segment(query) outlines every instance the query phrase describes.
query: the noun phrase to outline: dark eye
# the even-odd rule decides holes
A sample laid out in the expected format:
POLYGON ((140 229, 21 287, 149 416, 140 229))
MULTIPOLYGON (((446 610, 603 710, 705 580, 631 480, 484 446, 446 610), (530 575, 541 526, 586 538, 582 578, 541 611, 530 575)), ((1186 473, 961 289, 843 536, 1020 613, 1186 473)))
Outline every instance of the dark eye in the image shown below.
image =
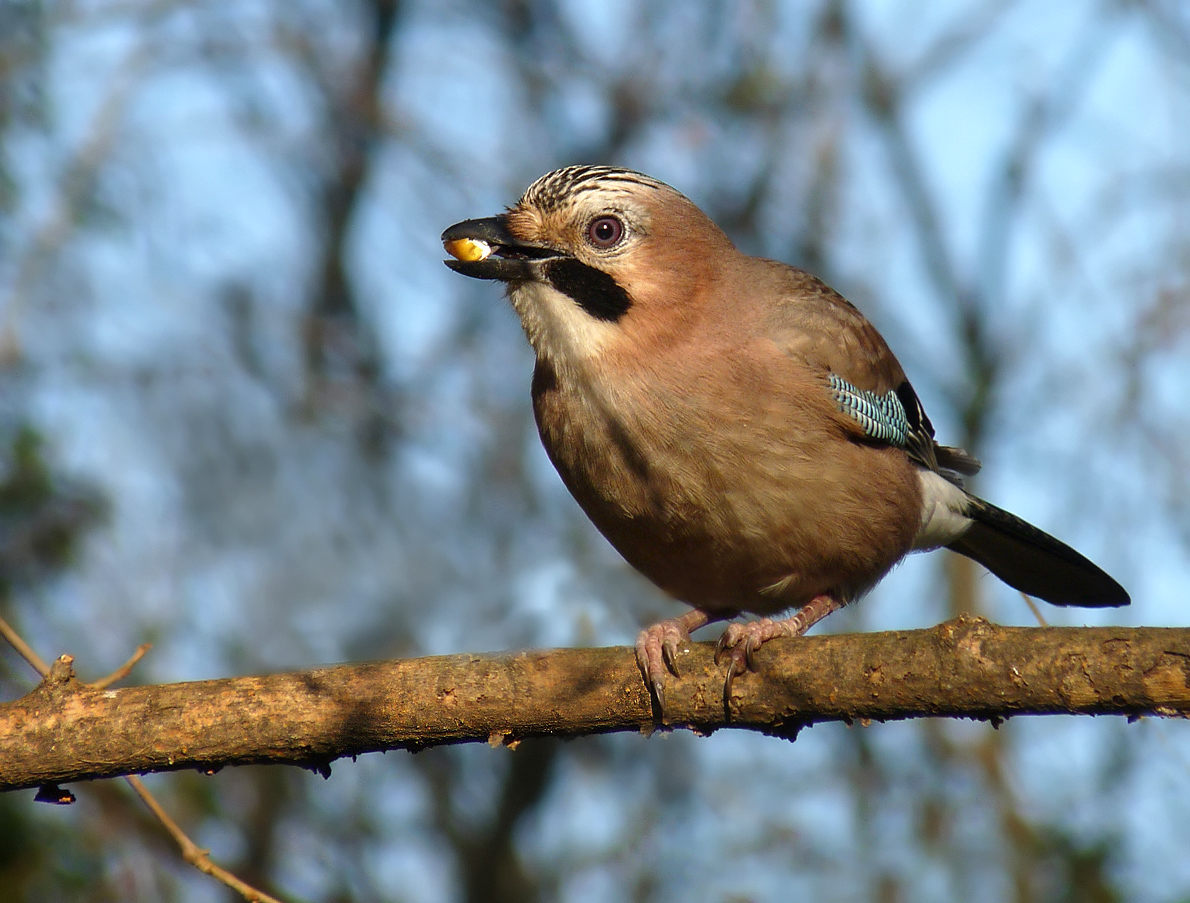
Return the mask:
POLYGON ((587 240, 598 249, 610 249, 620 242, 624 234, 624 226, 620 219, 614 216, 602 216, 592 220, 587 229, 587 240))

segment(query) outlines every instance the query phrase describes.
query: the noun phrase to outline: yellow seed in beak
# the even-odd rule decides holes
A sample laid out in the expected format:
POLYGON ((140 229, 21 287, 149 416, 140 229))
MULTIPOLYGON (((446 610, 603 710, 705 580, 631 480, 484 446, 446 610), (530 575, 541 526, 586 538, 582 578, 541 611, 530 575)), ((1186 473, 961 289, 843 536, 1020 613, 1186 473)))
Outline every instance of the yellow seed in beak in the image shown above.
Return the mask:
POLYGON ((447 253, 459 260, 468 262, 481 261, 489 257, 492 252, 491 246, 486 241, 464 238, 444 242, 444 247, 447 253))

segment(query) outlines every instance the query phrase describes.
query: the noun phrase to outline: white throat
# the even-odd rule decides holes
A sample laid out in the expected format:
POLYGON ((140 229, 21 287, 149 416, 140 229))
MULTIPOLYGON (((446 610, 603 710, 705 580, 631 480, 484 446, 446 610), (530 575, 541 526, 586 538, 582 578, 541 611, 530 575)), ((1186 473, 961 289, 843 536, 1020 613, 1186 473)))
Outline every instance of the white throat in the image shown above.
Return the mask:
POLYGON ((549 360, 555 367, 568 368, 596 359, 615 337, 617 328, 615 324, 599 320, 586 313, 570 298, 549 285, 537 282, 524 282, 514 286, 509 293, 511 303, 519 317, 529 342, 538 356, 549 360))

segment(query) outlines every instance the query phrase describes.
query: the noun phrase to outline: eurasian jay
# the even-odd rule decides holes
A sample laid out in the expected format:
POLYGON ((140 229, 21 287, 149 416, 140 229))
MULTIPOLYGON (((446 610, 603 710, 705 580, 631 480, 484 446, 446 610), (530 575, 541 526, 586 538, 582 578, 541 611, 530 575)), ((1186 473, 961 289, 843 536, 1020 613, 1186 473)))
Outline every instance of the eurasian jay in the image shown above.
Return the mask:
POLYGON ((542 443, 565 484, 598 529, 635 569, 693 610, 643 630, 636 641, 636 659, 660 707, 680 648, 695 628, 751 611, 761 619, 729 625, 719 641, 719 658, 728 658, 725 698, 763 643, 776 636, 799 636, 823 617, 865 594, 908 552, 945 547, 978 561, 1009 585, 1057 605, 1124 606, 1130 597, 1114 579, 1073 549, 1035 527, 963 490, 963 477, 976 474, 981 464, 964 450, 940 445, 912 385, 881 335, 853 305, 813 275, 772 260, 747 256, 695 205, 675 189, 640 173, 602 166, 571 166, 540 177, 504 215, 456 223, 442 234, 450 268, 469 277, 502 281, 536 356, 531 398, 542 443), (786 620, 771 617, 795 608, 786 620))

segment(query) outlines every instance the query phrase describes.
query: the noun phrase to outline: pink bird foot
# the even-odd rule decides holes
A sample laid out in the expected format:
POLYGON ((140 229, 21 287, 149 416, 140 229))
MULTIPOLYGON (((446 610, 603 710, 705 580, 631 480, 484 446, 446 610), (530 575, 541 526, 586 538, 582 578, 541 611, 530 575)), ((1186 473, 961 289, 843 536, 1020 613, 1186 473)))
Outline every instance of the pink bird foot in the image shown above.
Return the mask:
POLYGON ((664 716, 664 692, 669 676, 680 677, 677 665, 677 659, 682 647, 691 641, 690 632, 712 622, 712 615, 698 609, 692 609, 679 617, 665 620, 646 628, 639 633, 635 645, 636 658, 645 681, 662 717, 664 716))
POLYGON ((797 612, 788 618, 775 620, 767 617, 755 621, 730 624, 720 638, 716 653, 716 662, 720 663, 727 657, 728 665, 724 688, 725 713, 730 717, 730 704, 733 679, 748 670, 756 670, 755 654, 763 644, 776 637, 800 637, 812 626, 831 613, 843 607, 844 603, 826 595, 819 595, 811 600, 797 612))

